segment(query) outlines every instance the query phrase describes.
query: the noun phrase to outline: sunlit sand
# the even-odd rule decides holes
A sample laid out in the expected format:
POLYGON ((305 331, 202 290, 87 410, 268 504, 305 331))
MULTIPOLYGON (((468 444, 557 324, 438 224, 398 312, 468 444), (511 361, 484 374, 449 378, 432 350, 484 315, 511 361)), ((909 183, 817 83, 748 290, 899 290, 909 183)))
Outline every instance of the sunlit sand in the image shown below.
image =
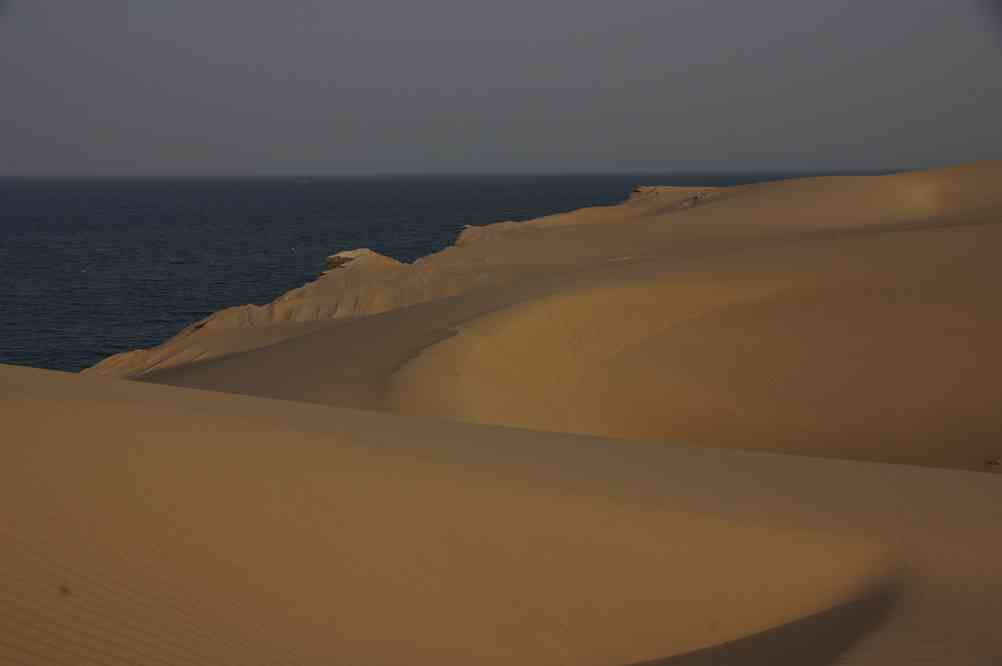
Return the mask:
POLYGON ((407 266, 368 251, 335 255, 323 277, 266 305, 232 308, 195 323, 160 347, 114 356, 80 375, 0 365, 0 661, 21 664, 533 664, 694 666, 698 664, 990 664, 1002 657, 1002 477, 995 462, 1002 453, 1002 311, 997 304, 1002 275, 1002 162, 888 176, 807 179, 728 188, 643 188, 622 205, 464 230, 454 246, 407 266))

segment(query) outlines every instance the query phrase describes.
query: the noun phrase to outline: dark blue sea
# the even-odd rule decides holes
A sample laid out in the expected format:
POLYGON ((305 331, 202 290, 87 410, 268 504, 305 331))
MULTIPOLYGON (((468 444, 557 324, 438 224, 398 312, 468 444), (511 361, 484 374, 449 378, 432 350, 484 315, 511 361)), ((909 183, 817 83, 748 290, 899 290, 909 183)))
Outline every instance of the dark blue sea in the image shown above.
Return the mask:
POLYGON ((262 304, 317 277, 325 267, 325 257, 339 250, 365 246, 402 261, 410 261, 451 244, 464 225, 526 219, 587 206, 620 202, 638 184, 736 184, 779 176, 623 174, 614 175, 307 178, 175 180, 0 180, 0 362, 71 371, 82 369, 114 353, 161 343, 189 323, 225 307, 248 303, 262 304))

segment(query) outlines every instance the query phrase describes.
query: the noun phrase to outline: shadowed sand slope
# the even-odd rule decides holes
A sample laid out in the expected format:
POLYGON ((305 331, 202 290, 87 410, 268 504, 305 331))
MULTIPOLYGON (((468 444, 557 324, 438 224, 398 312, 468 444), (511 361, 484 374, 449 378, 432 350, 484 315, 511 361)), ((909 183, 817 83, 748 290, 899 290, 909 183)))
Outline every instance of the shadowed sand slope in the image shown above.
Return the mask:
POLYGON ((454 246, 406 266, 365 249, 334 254, 323 277, 264 306, 239 306, 201 320, 159 347, 115 356, 81 376, 0 365, 0 662, 22 665, 414 664, 631 665, 683 666, 993 664, 1002 659, 1002 479, 985 462, 999 458, 1002 315, 995 304, 1002 277, 1002 163, 882 177, 806 179, 731 188, 641 188, 622 205, 464 230, 454 246))
POLYGON ((22 664, 291 664, 384 663, 626 664, 775 663, 776 655, 794 654, 801 664, 988 663, 1002 654, 997 622, 1002 603, 999 478, 987 474, 672 446, 466 424, 4 366, 0 368, 0 456, 0 661, 22 664))
POLYGON ((730 664, 750 666, 778 664, 796 664, 800 666, 824 666, 834 663, 848 648, 874 630, 893 609, 897 594, 894 581, 877 586, 855 599, 825 611, 755 635, 676 656, 645 662, 634 666, 716 666, 730 664))
MULTIPOLYGON (((241 328, 220 329, 188 339, 202 360, 143 370, 146 381, 255 395, 552 431, 982 470, 1002 454, 1002 352, 1002 310, 995 305, 1002 272, 1002 164, 986 163, 959 168, 876 177, 817 178, 720 189, 646 188, 621 207, 590 209, 522 224, 509 223, 465 231, 457 246, 398 270, 450 286, 439 295, 367 316, 312 321, 284 337, 277 332, 253 350, 241 328)), ((250 329, 261 341, 277 323, 250 329)))

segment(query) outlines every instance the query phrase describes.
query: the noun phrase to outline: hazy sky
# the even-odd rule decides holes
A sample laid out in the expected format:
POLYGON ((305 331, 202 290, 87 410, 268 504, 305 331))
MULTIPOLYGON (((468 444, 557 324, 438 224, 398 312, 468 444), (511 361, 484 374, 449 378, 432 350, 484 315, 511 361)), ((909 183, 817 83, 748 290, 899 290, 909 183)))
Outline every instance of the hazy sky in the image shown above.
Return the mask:
POLYGON ((473 0, 0 0, 0 174, 169 174, 675 170, 697 171, 870 169, 914 167, 1002 156, 1002 10, 986 0, 473 0))

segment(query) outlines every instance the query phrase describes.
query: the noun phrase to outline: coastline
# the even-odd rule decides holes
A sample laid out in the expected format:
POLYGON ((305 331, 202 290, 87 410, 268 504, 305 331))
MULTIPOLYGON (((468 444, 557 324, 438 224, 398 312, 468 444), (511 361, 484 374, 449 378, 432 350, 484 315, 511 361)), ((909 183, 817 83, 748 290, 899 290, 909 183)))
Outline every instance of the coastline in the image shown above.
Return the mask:
POLYGON ((518 223, 506 222, 464 229, 452 246, 407 265, 366 250, 335 253, 322 277, 265 305, 230 308, 196 323, 162 346, 111 357, 86 373, 291 400, 559 432, 990 471, 999 431, 991 379, 998 370, 993 340, 1002 336, 1002 319, 990 306, 1002 196, 994 185, 1002 173, 1000 162, 882 176, 805 178, 723 188, 641 187, 621 205, 589 208, 518 223), (920 364, 930 379, 907 380, 920 364))
POLYGON ((1002 654, 997 624, 1002 596, 999 475, 985 462, 998 457, 1002 322, 994 294, 1002 278, 1002 162, 903 176, 813 179, 713 191, 643 190, 625 205, 467 231, 453 247, 406 265, 363 251, 335 254, 325 276, 261 309, 225 311, 167 345, 151 367, 137 380, 0 365, 0 539, 0 659, 34 666, 61 663, 260 664, 381 663, 574 665, 827 664, 902 666, 922 661, 978 666, 1002 654))

